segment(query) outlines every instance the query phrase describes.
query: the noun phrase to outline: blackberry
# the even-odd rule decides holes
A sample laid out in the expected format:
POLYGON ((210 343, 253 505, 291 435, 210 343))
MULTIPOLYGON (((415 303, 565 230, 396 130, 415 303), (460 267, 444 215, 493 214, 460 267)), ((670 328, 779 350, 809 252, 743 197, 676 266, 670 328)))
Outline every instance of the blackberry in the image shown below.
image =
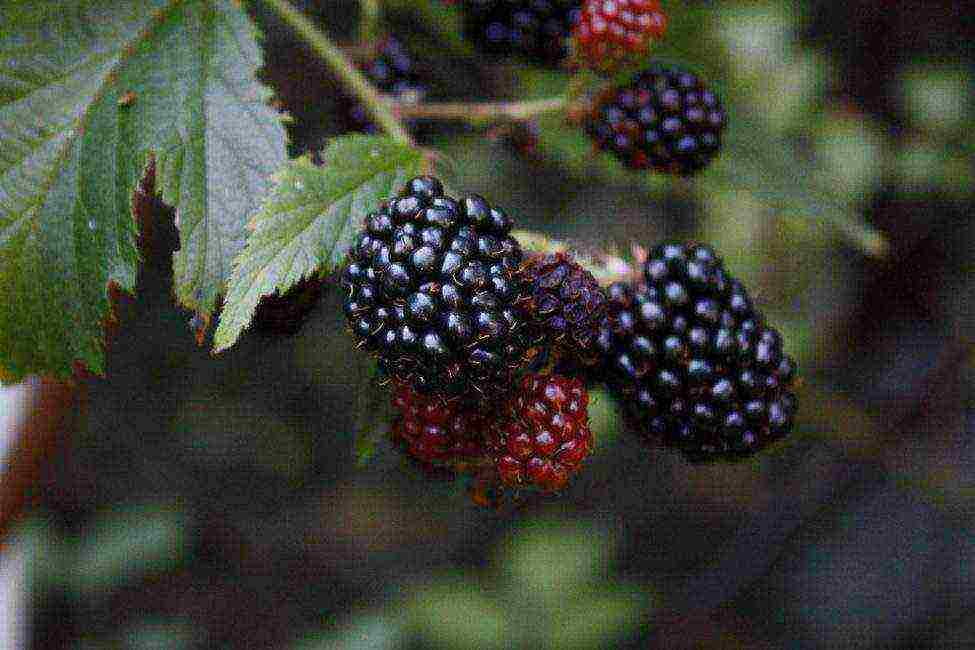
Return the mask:
POLYGON ((500 480, 504 485, 515 487, 532 485, 548 492, 558 491, 566 486, 571 476, 576 473, 593 448, 593 436, 588 424, 588 393, 580 380, 554 375, 528 375, 523 378, 519 391, 508 402, 508 420, 499 430, 495 430, 489 441, 500 480))
POLYGON ((488 432, 493 425, 487 412, 457 400, 447 401, 435 396, 425 396, 418 393, 409 385, 397 382, 394 389, 393 406, 397 413, 392 429, 393 439, 404 445, 408 454, 424 465, 450 467, 456 469, 485 458, 488 450, 486 444, 488 432))
POLYGON ((525 272, 531 295, 529 310, 537 339, 562 357, 586 366, 594 364, 599 357, 595 343, 599 333, 599 326, 606 313, 606 297, 592 274, 583 268, 568 255, 563 253, 536 256, 526 265, 525 272))
MULTIPOLYGON (((419 101, 430 91, 422 76, 418 73, 415 63, 403 44, 396 37, 388 36, 381 40, 376 49, 374 56, 360 66, 364 74, 379 91, 402 100, 419 101)), ((373 134, 380 132, 371 121, 367 109, 361 104, 350 101, 347 109, 351 130, 373 134)))
POLYGON ((644 281, 634 286, 619 283, 609 286, 609 316, 604 320, 599 339, 608 379, 623 395, 633 414, 639 417, 645 431, 683 450, 692 458, 702 460, 752 453, 790 433, 796 409, 796 398, 792 390, 796 363, 783 352, 782 338, 777 330, 768 326, 743 285, 726 272, 720 259, 709 246, 668 244, 654 248, 644 266, 644 281))
POLYGON ((580 18, 573 32, 576 54, 592 69, 609 74, 616 72, 623 66, 642 62, 648 54, 652 43, 661 39, 666 29, 667 20, 658 0, 585 0, 580 18))
POLYGON ((295 334, 301 327, 308 315, 319 302, 323 291, 324 282, 319 276, 311 276, 301 280, 284 294, 276 293, 262 297, 256 308, 252 321, 252 330, 261 335, 271 337, 289 336, 295 334))
POLYGON ((504 57, 516 54, 524 56, 533 62, 545 65, 558 65, 568 54, 567 41, 573 26, 578 21, 580 2, 567 0, 465 0, 463 4, 465 36, 475 42, 479 49, 490 55, 504 57))
POLYGON ((518 271, 522 262, 522 250, 510 233, 513 221, 505 212, 474 193, 457 200, 444 195, 442 184, 435 178, 424 176, 412 179, 397 197, 384 202, 365 218, 365 227, 352 245, 343 274, 343 288, 349 293, 343 308, 357 344, 377 355, 380 370, 424 394, 455 396, 494 395, 507 385, 513 373, 523 364, 529 341, 524 305, 528 296, 518 271))
POLYGON ((585 120, 585 128, 597 147, 610 152, 629 168, 638 170, 649 169, 680 175, 692 174, 704 168, 718 153, 727 116, 717 95, 707 88, 695 74, 676 67, 655 67, 641 73, 625 85, 609 88, 599 95, 585 120))

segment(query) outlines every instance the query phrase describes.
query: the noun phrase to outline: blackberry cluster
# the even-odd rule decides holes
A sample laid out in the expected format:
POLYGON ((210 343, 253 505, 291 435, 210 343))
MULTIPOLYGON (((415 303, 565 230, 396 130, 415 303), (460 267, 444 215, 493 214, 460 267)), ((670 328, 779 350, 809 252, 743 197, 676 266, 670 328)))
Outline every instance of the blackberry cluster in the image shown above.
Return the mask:
POLYGON ((497 56, 523 55, 533 62, 548 65, 558 65, 568 54, 567 42, 574 24, 578 21, 580 2, 568 0, 464 0, 465 34, 486 54, 497 56))
POLYGON ((741 283, 727 274, 720 259, 709 246, 668 244, 655 248, 644 266, 644 282, 634 286, 618 283, 609 288, 610 315, 603 323, 599 339, 609 378, 642 421, 647 431, 699 460, 752 453, 790 432, 797 403, 791 387, 795 374, 794 360, 783 353, 781 334, 767 325, 741 283))
POLYGON ((680 175, 692 174, 704 168, 718 153, 727 116, 717 95, 706 88, 697 75, 676 67, 656 67, 638 74, 629 84, 608 89, 597 98, 585 121, 585 129, 599 149, 609 151, 628 167, 637 170, 650 169, 680 175))
POLYGON ((577 55, 592 69, 609 74, 616 72, 625 65, 639 63, 648 55, 652 43, 661 39, 666 31, 667 19, 661 8, 659 0, 586 0, 583 4, 581 16, 573 32, 577 55))
POLYGON ((519 391, 510 399, 508 421, 489 439, 501 483, 511 487, 534 486, 550 492, 561 490, 578 470, 593 448, 594 442, 588 423, 588 394, 580 380, 553 375, 527 375, 523 380, 519 391))
POLYGON ((458 200, 445 196, 441 182, 426 175, 410 181, 399 196, 384 203, 366 218, 365 227, 351 248, 342 283, 348 295, 343 308, 357 343, 378 355, 379 370, 424 394, 468 397, 477 392, 490 395, 506 385, 523 362, 529 344, 525 311, 526 293, 519 271, 523 254, 517 241, 509 234, 513 223, 503 210, 472 194, 458 200))
POLYGON ((586 366, 594 364, 599 357, 599 352, 595 345, 601 322, 606 314, 606 297, 593 275, 564 253, 537 256, 526 265, 525 274, 529 287, 531 299, 529 310, 537 339, 562 357, 586 366))
MULTIPOLYGON (((388 36, 379 42, 374 56, 361 66, 363 73, 379 91, 404 100, 421 101, 429 90, 422 76, 418 73, 413 59, 403 44, 396 37, 388 36)), ((362 104, 354 103, 347 109, 352 130, 368 133, 378 133, 377 127, 370 121, 368 112, 362 104)))
POLYGON ((393 393, 393 406, 398 414, 393 424, 392 433, 395 440, 405 446, 407 453, 422 464, 456 467, 460 464, 474 462, 486 456, 487 450, 486 441, 490 430, 495 426, 486 412, 457 400, 447 401, 435 396, 425 396, 418 393, 407 384, 397 382, 393 393))

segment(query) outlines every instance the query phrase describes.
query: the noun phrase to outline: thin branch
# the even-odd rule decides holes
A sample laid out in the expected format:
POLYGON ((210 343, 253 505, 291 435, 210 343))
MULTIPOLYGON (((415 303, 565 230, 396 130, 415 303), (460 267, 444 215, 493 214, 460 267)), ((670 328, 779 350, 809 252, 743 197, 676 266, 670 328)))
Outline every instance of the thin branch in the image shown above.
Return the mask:
POLYGON ((321 59, 342 81, 364 106, 372 119, 383 131, 396 140, 405 144, 414 145, 413 139, 382 96, 337 45, 287 0, 266 0, 267 4, 307 42, 321 59))
POLYGON ((402 119, 454 120, 477 124, 502 121, 524 121, 539 115, 564 109, 568 100, 562 96, 538 100, 513 102, 457 103, 418 103, 398 102, 392 103, 394 113, 402 119))

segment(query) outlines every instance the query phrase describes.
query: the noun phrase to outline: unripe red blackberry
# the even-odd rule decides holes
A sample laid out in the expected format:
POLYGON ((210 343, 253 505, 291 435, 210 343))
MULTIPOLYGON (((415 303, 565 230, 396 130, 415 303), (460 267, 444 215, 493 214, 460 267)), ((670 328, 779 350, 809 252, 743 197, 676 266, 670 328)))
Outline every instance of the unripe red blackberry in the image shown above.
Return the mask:
POLYGON ((588 394, 581 380, 553 375, 529 375, 523 378, 520 389, 508 403, 508 422, 493 434, 489 441, 501 482, 510 487, 534 486, 549 492, 557 491, 565 487, 571 477, 580 469, 582 462, 593 449, 594 439, 588 424, 588 394))
POLYGON ((608 89, 598 96, 585 120, 585 129, 598 148, 610 152, 629 168, 639 170, 649 169, 680 175, 692 174, 704 168, 718 153, 727 116, 718 96, 706 87, 696 75, 676 67, 656 66, 641 73, 625 85, 608 89))
POLYGON ((780 333, 766 324, 763 315, 755 308, 746 289, 726 272, 720 259, 709 246, 668 244, 654 248, 644 266, 644 282, 634 286, 617 283, 608 288, 610 315, 604 322, 599 339, 608 378, 640 421, 644 431, 682 449, 695 460, 752 453, 790 433, 797 405, 792 386, 795 374, 795 362, 784 353, 780 333))
POLYGON ((394 388, 393 403, 396 414, 392 430, 394 440, 403 444, 411 457, 424 464, 455 468, 462 463, 472 463, 486 458, 488 430, 499 426, 492 421, 490 412, 458 400, 445 400, 436 396, 426 396, 418 393, 407 384, 397 382, 394 388))
POLYGON ((348 295, 343 309, 358 345, 376 354, 380 370, 422 393, 448 396, 497 395, 509 384, 513 373, 523 364, 529 343, 524 305, 528 297, 519 273, 523 251, 511 235, 512 219, 478 195, 469 195, 457 200, 444 195, 441 182, 425 175, 411 180, 398 197, 386 201, 366 217, 365 226, 350 249, 343 273, 343 285, 348 295))
POLYGON ((642 63, 649 53, 652 43, 661 39, 666 31, 667 19, 658 0, 586 0, 583 4, 580 18, 573 31, 576 54, 592 69, 609 74, 614 73, 624 66, 642 63))
POLYGON ((606 313, 606 298, 602 289, 591 273, 586 270, 565 253, 538 255, 531 259, 525 268, 524 273, 531 297, 528 308, 536 338, 562 357, 584 365, 591 365, 599 359, 599 352, 595 345, 600 325, 606 313))
MULTIPOLYGON (((422 76, 418 72, 413 58, 400 41, 392 36, 387 36, 380 41, 373 56, 360 65, 364 74, 379 91, 402 100, 421 101, 429 90, 428 86, 422 76)), ((369 133, 379 133, 378 129, 371 121, 367 110, 361 103, 350 103, 348 111, 351 130, 369 133)))
POLYGON ((464 0, 465 35, 474 41, 478 48, 489 55, 505 57, 515 54, 524 56, 534 63, 548 65, 556 65, 564 59, 568 53, 567 42, 572 29, 579 16, 580 0, 464 0))

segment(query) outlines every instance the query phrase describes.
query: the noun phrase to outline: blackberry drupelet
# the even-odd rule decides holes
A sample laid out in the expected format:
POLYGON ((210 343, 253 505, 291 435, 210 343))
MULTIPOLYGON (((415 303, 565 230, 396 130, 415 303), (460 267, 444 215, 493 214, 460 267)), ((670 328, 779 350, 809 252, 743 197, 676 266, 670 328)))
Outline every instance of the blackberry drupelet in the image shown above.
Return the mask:
POLYGON ((570 33, 579 16, 580 0, 463 0, 465 35, 474 41, 478 48, 490 55, 505 57, 516 54, 525 56, 532 62, 545 65, 557 65, 567 56, 568 50, 567 44, 570 33))
MULTIPOLYGON (((419 101, 430 91, 423 78, 417 71, 415 63, 403 44, 395 37, 387 36, 379 43, 374 56, 360 66, 364 74, 378 90, 401 100, 419 101)), ((362 104, 354 103, 350 101, 348 112, 351 130, 369 133, 379 133, 378 129, 370 120, 368 112, 362 104)))
POLYGON ((365 227, 352 245, 343 274, 343 285, 348 294, 343 308, 357 343, 377 355, 380 370, 424 394, 437 394, 447 397, 497 397, 523 362, 529 342, 524 304, 529 298, 519 273, 523 254, 517 241, 509 235, 513 221, 501 210, 473 193, 458 200, 445 196, 440 181, 425 175, 411 180, 399 196, 383 203, 366 218, 365 227))
POLYGON ((531 295, 529 310, 536 340, 569 361, 586 366, 594 364, 599 359, 599 352, 595 345, 600 325, 606 313, 606 296, 593 275, 564 253, 534 256, 527 264, 524 271, 531 295))
POLYGON ((523 378, 519 391, 508 401, 507 422, 488 439, 493 452, 497 471, 502 484, 512 487, 534 486, 548 492, 560 491, 581 467, 582 462, 593 449, 594 441, 588 422, 588 394, 581 380, 554 375, 528 375, 523 378))
POLYGON ((397 414, 391 432, 395 441, 404 445, 407 453, 422 464, 460 469, 464 463, 471 464, 487 458, 487 438, 489 430, 498 426, 492 420, 489 412, 457 400, 444 400, 436 396, 427 396, 419 394, 408 384, 396 382, 393 395, 393 405, 397 414))
POLYGON ((661 39, 666 31, 667 20, 658 0, 586 0, 583 4, 580 18, 572 32, 577 55, 592 69, 608 74, 615 73, 624 66, 643 62, 649 53, 652 43, 661 39))
POLYGON ((796 363, 783 352, 782 338, 754 306, 747 290, 724 270, 721 260, 709 246, 666 244, 653 249, 644 267, 645 282, 634 286, 618 283, 609 287, 609 317, 604 320, 599 339, 607 377, 642 423, 645 431, 686 452, 692 459, 703 460, 749 454, 790 433, 796 409, 796 398, 792 390, 796 363))
POLYGON ((649 169, 680 175, 690 175, 706 167, 718 153, 727 116, 717 95, 708 89, 695 74, 676 67, 656 66, 639 74, 628 84, 608 89, 598 96, 585 121, 585 129, 599 149, 609 151, 630 169, 649 169))

